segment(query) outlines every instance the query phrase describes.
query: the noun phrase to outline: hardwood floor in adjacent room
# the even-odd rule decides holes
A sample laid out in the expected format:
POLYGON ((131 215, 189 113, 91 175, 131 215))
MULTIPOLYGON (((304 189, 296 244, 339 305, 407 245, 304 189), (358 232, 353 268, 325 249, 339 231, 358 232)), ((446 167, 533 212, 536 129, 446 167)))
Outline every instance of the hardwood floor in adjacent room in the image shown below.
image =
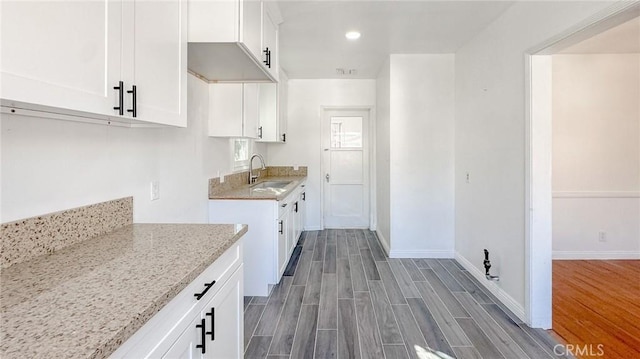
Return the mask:
POLYGON ((580 358, 640 358, 640 260, 555 260, 553 264, 553 330, 568 343, 577 344, 583 355, 575 355, 580 358), (585 347, 593 350, 584 352, 585 347), (597 347, 601 344, 602 351, 597 347))
POLYGON ((372 358, 376 359, 413 358, 445 359, 449 358, 520 359, 559 358, 552 353, 556 342, 546 331, 529 328, 505 308, 490 294, 483 291, 480 284, 453 259, 389 259, 382 250, 374 233, 367 230, 348 229, 304 232, 284 275, 269 297, 245 297, 245 358, 288 358, 292 359, 323 358, 372 358))

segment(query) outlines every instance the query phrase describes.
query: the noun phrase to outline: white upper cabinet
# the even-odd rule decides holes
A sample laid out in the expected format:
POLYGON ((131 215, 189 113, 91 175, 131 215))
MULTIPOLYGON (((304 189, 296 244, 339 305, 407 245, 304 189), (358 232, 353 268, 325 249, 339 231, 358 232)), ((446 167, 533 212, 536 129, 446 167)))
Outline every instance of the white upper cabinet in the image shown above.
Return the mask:
POLYGON ((277 22, 273 20, 273 15, 266 3, 262 6, 264 6, 262 26, 262 40, 263 62, 273 77, 278 79, 278 27, 277 22))
POLYGON ((286 115, 287 107, 287 90, 288 80, 285 73, 281 69, 280 74, 280 80, 277 84, 273 83, 259 83, 259 133, 258 142, 264 142, 281 143, 285 142, 287 121, 286 115))
POLYGON ((187 2, 183 0, 172 0, 154 1, 138 0, 134 2, 125 2, 126 6, 134 6, 134 11, 125 13, 132 14, 131 30, 126 32, 134 35, 123 38, 125 51, 123 65, 123 76, 127 94, 125 102, 128 112, 124 115, 133 116, 133 90, 132 86, 136 85, 136 119, 144 121, 183 127, 187 126, 187 2))
POLYGON ((122 2, 104 0, 100 1, 0 1, 0 24, 1 68, 0 96, 3 106, 24 108, 30 105, 39 105, 39 110, 66 109, 105 115, 115 114, 112 107, 117 106, 117 92, 113 90, 121 78, 122 2))
POLYGON ((277 82, 277 25, 280 21, 277 5, 257 0, 223 0, 209 1, 189 0, 188 31, 188 66, 189 70, 211 81, 277 82), (269 29, 265 36, 265 27, 269 29), (276 60, 269 63, 269 58, 276 60), (269 25, 264 25, 266 21, 269 25))
POLYGON ((34 111, 53 113, 71 118, 90 118, 139 125, 156 124, 186 126, 186 34, 187 7, 186 0, 146 1, 97 0, 93 1, 1 1, 1 93, 3 111, 30 114, 34 111))
POLYGON ((209 85, 209 125, 208 132, 209 136, 214 137, 258 138, 258 83, 218 83, 209 85))
POLYGON ((269 83, 261 83, 259 87, 259 132, 258 141, 265 142, 279 142, 278 127, 278 103, 277 88, 279 84, 269 83))

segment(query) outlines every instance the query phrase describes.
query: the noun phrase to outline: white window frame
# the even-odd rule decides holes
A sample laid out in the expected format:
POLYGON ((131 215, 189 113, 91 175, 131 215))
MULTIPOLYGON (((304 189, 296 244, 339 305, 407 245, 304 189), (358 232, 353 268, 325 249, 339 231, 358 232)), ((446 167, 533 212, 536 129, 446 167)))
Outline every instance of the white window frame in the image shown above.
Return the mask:
POLYGON ((252 151, 253 141, 249 139, 245 138, 233 138, 230 142, 231 154, 231 158, 232 168, 233 172, 238 172, 245 171, 249 169, 249 162, 252 151), (236 146, 237 141, 247 141, 247 158, 242 160, 236 160, 235 152, 236 146))

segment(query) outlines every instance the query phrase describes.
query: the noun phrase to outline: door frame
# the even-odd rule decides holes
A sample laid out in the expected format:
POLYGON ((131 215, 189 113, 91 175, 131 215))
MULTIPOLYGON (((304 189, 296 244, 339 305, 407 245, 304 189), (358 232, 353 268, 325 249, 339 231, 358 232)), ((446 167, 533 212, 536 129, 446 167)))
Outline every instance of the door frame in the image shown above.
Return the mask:
POLYGON ((525 312, 527 324, 531 327, 548 329, 552 328, 552 186, 551 182, 552 154, 551 148, 552 102, 551 86, 552 82, 551 65, 551 56, 562 49, 609 29, 640 15, 640 1, 627 2, 619 1, 563 32, 525 52, 525 206, 524 210, 525 224, 525 312))
POLYGON ((375 117, 374 106, 367 105, 357 106, 320 106, 319 115, 319 119, 321 123, 321 129, 320 138, 321 145, 319 149, 320 169, 320 208, 321 212, 320 225, 320 229, 325 229, 325 204, 324 175, 326 172, 323 156, 324 149, 322 141, 324 134, 327 129, 327 125, 326 120, 328 112, 332 111, 343 112, 368 112, 368 136, 367 140, 368 160, 368 173, 369 187, 368 191, 369 203, 369 229, 375 231, 376 227, 376 206, 375 208, 376 200, 375 173, 376 165, 375 159, 376 137, 375 117))

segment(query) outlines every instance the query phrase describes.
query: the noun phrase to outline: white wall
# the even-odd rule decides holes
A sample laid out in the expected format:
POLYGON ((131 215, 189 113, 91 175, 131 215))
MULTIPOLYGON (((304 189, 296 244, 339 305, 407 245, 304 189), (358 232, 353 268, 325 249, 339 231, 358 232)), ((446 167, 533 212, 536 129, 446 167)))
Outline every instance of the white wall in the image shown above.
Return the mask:
POLYGON ((573 54, 553 56, 553 242, 554 258, 577 259, 600 258, 640 258, 640 54, 593 54, 583 55, 573 54), (599 240, 599 232, 605 232, 606 243, 599 240))
POLYGON ((495 284, 510 308, 524 317, 525 289, 525 105, 525 66, 524 55, 527 51, 598 12, 611 4, 604 2, 568 2, 516 2, 501 16, 456 52, 455 63, 456 80, 455 147, 455 245, 456 255, 473 274, 480 276, 484 271, 482 264, 484 247, 491 251, 492 274, 500 275, 500 281, 495 284), (470 183, 466 183, 465 173, 470 173, 470 183))
POLYGON ((376 230, 379 238, 384 248, 388 252, 390 248, 390 210, 391 206, 390 199, 390 115, 390 62, 388 58, 379 73, 376 80, 376 159, 375 157, 376 169, 375 177, 376 183, 376 196, 377 226, 376 230))
MULTIPOLYGON (((231 149, 228 139, 207 138, 208 91, 207 84, 189 75, 188 86, 188 128, 132 129, 46 119, 1 115, 1 181, 2 195, 0 222, 6 222, 126 196, 134 196, 134 222, 180 222, 207 223, 208 178, 231 172, 231 149), (150 181, 160 181, 160 199, 154 202, 149 199, 150 181)), ((265 145, 257 145, 255 150, 265 152, 265 145)))
MULTIPOLYGON (((335 79, 307 80, 291 79, 288 83, 288 111, 287 140, 286 144, 268 144, 267 165, 282 166, 298 165, 303 166, 308 166, 306 219, 305 224, 306 229, 319 229, 321 225, 322 212, 321 203, 321 128, 322 106, 332 107, 367 106, 374 107, 376 99, 376 85, 375 80, 345 80, 335 79)), ((373 115, 370 120, 375 121, 373 115)))
POLYGON ((454 246, 454 93, 454 58, 453 54, 437 55, 394 55, 390 56, 390 142, 390 256, 395 257, 452 257, 454 246))

